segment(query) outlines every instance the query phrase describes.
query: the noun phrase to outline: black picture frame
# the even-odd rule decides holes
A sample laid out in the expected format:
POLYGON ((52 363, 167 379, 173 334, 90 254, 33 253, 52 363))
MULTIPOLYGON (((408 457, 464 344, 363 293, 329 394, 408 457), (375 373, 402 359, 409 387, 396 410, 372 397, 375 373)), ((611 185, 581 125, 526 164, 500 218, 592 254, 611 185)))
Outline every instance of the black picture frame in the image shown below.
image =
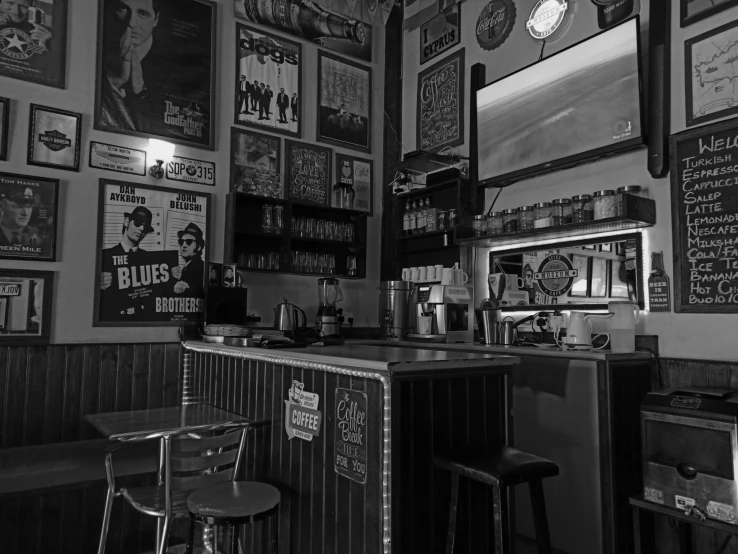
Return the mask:
MULTIPOLYGON (((4 196, 10 187, 21 188, 24 193, 30 189, 34 204, 34 210, 28 223, 21 232, 22 237, 28 232, 32 233, 27 242, 24 238, 23 242, 34 249, 38 248, 40 252, 33 252, 25 248, 14 251, 11 243, 0 228, 0 260, 21 260, 43 262, 53 262, 57 261, 58 226, 59 180, 51 178, 15 174, 0 172, 0 213, 2 213, 2 203, 5 202, 4 196), (43 207, 43 218, 40 212, 43 207)), ((0 216, 0 224, 2 224, 2 216, 0 216)))
MULTIPOLYGON (((106 42, 110 53, 121 40, 114 37, 106 39, 106 0, 98 0, 97 57, 95 83, 95 102, 93 120, 93 129, 112 133, 145 138, 156 137, 169 142, 210 150, 215 150, 215 106, 217 94, 216 77, 217 26, 218 20, 217 3, 211 0, 161 0, 162 5, 153 33, 153 45, 148 55, 155 66, 151 68, 150 75, 169 80, 165 83, 159 82, 152 86, 145 83, 148 92, 139 92, 147 100, 156 92, 166 101, 176 103, 171 108, 177 111, 152 115, 160 116, 156 121, 151 114, 139 109, 141 102, 129 106, 114 89, 105 72, 106 42), (196 3, 210 9, 209 42, 210 52, 206 62, 196 49, 195 30, 186 26, 193 24, 192 15, 196 10, 196 3), (209 70, 208 90, 179 90, 186 84, 204 81, 195 75, 194 61, 200 62, 200 70, 209 70), (200 105, 207 104, 209 110, 206 117, 207 129, 199 140, 195 133, 195 126, 204 125, 200 105), (175 18, 168 10, 175 5, 180 19, 185 19, 176 24, 188 30, 173 32, 175 18), (167 31, 170 35, 160 40, 156 37, 167 31), (183 79, 175 85, 171 82, 177 78, 183 79), (208 99, 199 99, 206 92, 208 99)), ((126 98, 135 94, 130 85, 125 83, 122 90, 131 89, 126 93, 126 98)))
POLYGON ((88 164, 90 168, 99 169, 107 171, 122 173, 127 175, 142 176, 146 176, 147 163, 148 153, 144 150, 137 149, 115 145, 98 141, 90 141, 88 164), (100 145, 108 147, 117 148, 134 151, 143 154, 143 167, 141 172, 126 171, 122 169, 117 169, 113 167, 104 167, 100 165, 93 165, 93 154, 95 145, 100 145))
POLYGON ((371 153, 372 128, 372 69, 347 59, 319 50, 318 55, 317 140, 316 141, 368 153, 371 153), (361 114, 355 114, 350 110, 346 110, 348 114, 342 115, 340 109, 335 108, 336 102, 341 101, 341 107, 345 106, 346 101, 351 101, 350 79, 356 76, 349 74, 352 70, 362 77, 357 79, 355 95, 357 99, 353 102, 353 107, 366 109, 366 117, 363 126, 366 131, 365 139, 361 130, 356 123, 356 118, 361 119, 361 114), (337 84, 333 79, 333 87, 334 93, 329 99, 327 90, 331 88, 328 81, 326 60, 330 60, 345 71, 341 74, 346 83, 337 84), (342 96, 336 94, 335 91, 343 89, 346 94, 342 96), (367 104, 363 107, 359 99, 363 95, 367 104), (360 79, 363 83, 363 90, 358 90, 360 79))
MULTIPOLYGON (((0 345, 4 346, 13 345, 31 345, 48 344, 50 339, 52 297, 53 299, 54 272, 48 271, 24 270, 0 268, 0 345), (9 319, 10 298, 15 296, 24 297, 21 301, 26 300, 26 314, 24 318, 25 325, 33 327, 34 323, 39 325, 38 333, 34 334, 18 332, 12 334, 8 331, 9 319), (40 319, 38 314, 35 296, 38 292, 38 282, 43 283, 43 296, 40 308, 40 319), (15 292, 10 288, 6 288, 2 285, 11 287, 16 284, 20 286, 19 294, 10 295, 3 293, 15 292), (28 296, 24 295, 23 286, 29 286, 28 296), (32 309, 35 315, 30 315, 32 309), (31 289, 31 282, 35 283, 31 289)), ((19 310, 14 310, 15 324, 23 324, 19 319, 19 310)))
POLYGON ((221 286, 222 272, 222 264, 210 262, 208 265, 207 282, 208 288, 221 286), (213 272, 215 272, 215 276, 213 278, 213 272))
POLYGON ((571 254, 571 260, 573 267, 579 271, 579 275, 575 278, 569 291, 569 297, 589 297, 590 287, 591 261, 591 257, 577 254, 571 254), (586 286, 584 292, 579 291, 575 291, 575 285, 583 279, 586 286))
POLYGON ((610 260, 600 257, 593 257, 590 262, 591 266, 590 275, 589 295, 593 298, 607 298, 610 288, 610 279, 609 264, 610 260), (595 282, 598 278, 601 282, 595 282))
MULTIPOLYGON (((690 127, 738 114, 738 103, 732 92, 732 87, 723 87, 724 95, 721 99, 708 96, 706 91, 695 91, 696 87, 703 87, 710 82, 705 80, 713 73, 707 73, 719 63, 717 57, 722 56, 728 58, 729 52, 717 55, 712 51, 720 48, 719 44, 728 43, 733 44, 738 38, 738 19, 685 41, 684 46, 685 109, 686 125, 690 127), (697 76, 695 71, 697 66, 706 66, 702 77, 697 76), (701 47, 703 43, 710 51, 702 51, 701 47), (721 106, 727 106, 719 111, 710 111, 721 106), (696 105, 697 100, 700 104, 696 105)), ((712 90, 718 90, 716 85, 712 90)))
MULTIPOLYGON (((362 190, 356 191, 352 210, 366 213, 371 217, 373 213, 374 175, 373 160, 362 158, 352 155, 335 152, 334 157, 334 189, 342 184, 348 184, 343 181, 348 180, 356 188, 356 163, 368 165, 369 175, 369 179, 368 194, 363 194, 362 190), (350 177, 345 177, 342 173, 344 161, 352 165, 350 177), (368 210, 363 206, 363 202, 368 202, 368 210)), ((331 207, 337 207, 334 203, 334 196, 331 194, 331 207)))
POLYGON ((10 99, 5 97, 0 97, 0 161, 8 161, 9 139, 9 124, 10 120, 9 116, 10 112, 10 99))
POLYGON ((623 241, 619 241, 615 243, 615 254, 620 257, 624 257, 626 252, 625 251, 625 242, 623 241))
MULTIPOLYGON (((27 165, 46 167, 69 171, 79 171, 81 144, 81 130, 82 114, 56 108, 34 104, 30 104, 27 156, 27 165), (74 138, 74 144, 64 145, 70 141, 69 134, 62 132, 57 128, 62 122, 62 118, 71 118, 75 124, 71 134, 74 138), (73 147, 72 158, 68 163, 58 163, 40 160, 47 154, 51 159, 64 157, 58 153, 73 147), (45 114, 50 114, 57 117, 56 123, 38 121, 45 114)), ((70 154, 64 151, 64 155, 70 154)))
POLYGON ((738 0, 717 0, 717 3, 711 2, 711 6, 700 10, 690 14, 689 5, 696 3, 689 0, 680 0, 680 27, 685 27, 714 15, 730 8, 738 5, 738 0))
POLYGON ((285 178, 282 172, 282 139, 279 137, 241 128, 231 127, 230 157, 230 191, 246 192, 254 195, 268 197, 264 192, 269 190, 273 192, 275 187, 279 188, 278 198, 285 198, 285 178), (260 149, 253 144, 262 145, 261 149, 267 158, 272 157, 267 152, 272 152, 276 158, 274 164, 276 172, 264 170, 264 163, 259 161, 258 154, 253 152, 260 149), (251 151, 242 142, 246 142, 246 136, 251 138, 251 151), (263 147, 270 146, 268 150, 263 147))
POLYGON ((285 198, 293 202, 312 205, 330 206, 332 181, 331 174, 333 149, 313 144, 285 139, 285 175, 284 180, 285 198), (299 169, 303 164, 305 157, 306 151, 312 151, 319 158, 325 155, 325 170, 319 182, 314 183, 325 192, 324 198, 320 199, 320 190, 315 186, 311 187, 306 185, 303 178, 306 174, 308 179, 314 178, 318 171, 310 171, 300 174, 299 169), (300 163, 295 163, 294 155, 295 149, 300 149, 299 155, 301 159, 300 163), (311 200, 311 196, 316 198, 311 200))
POLYGON ((581 246, 582 250, 587 250, 596 251, 597 249, 597 245, 595 244, 586 244, 581 246))
POLYGON ((220 286, 227 288, 238 288, 238 279, 237 264, 222 264, 221 273, 221 281, 220 286), (228 270, 231 270, 232 274, 232 282, 228 282, 226 279, 228 270))

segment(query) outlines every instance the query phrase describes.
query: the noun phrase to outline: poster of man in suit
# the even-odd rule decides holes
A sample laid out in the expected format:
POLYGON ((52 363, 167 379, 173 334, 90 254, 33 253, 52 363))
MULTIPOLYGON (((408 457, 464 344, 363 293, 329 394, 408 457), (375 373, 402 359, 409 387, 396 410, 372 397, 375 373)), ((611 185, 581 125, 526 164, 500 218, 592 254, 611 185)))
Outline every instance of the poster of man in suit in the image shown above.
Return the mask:
POLYGON ((204 311, 205 268, 209 233, 209 194, 180 191, 105 179, 100 179, 100 195, 96 298, 94 324, 100 326, 178 325, 189 322, 201 321, 204 311))
POLYGON ((290 106, 290 98, 301 99, 301 64, 302 54, 301 45, 238 23, 237 28, 237 48, 235 124, 301 138, 301 123, 299 106, 295 106, 292 112, 293 118, 286 118, 286 108, 290 106), (249 91, 250 101, 245 100, 244 89, 249 91), (252 83, 250 89, 245 83, 252 83))

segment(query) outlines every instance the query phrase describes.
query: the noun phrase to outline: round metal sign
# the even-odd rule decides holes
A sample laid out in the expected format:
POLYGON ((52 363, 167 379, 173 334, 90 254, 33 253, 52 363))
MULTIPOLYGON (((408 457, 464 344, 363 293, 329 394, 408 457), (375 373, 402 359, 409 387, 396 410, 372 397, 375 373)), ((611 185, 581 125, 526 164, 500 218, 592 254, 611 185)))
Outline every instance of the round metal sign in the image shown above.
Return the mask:
POLYGON ((573 268, 570 260, 564 256, 558 254, 554 254, 545 258, 534 275, 534 279, 543 293, 555 297, 561 296, 567 293, 572 287, 574 278, 578 276, 578 270, 573 268))
POLYGON ((512 0, 491 0, 483 9, 478 18, 476 29, 476 38, 479 45, 486 50, 492 50, 502 45, 508 38, 514 26, 516 17, 516 9, 512 0))
POLYGON ((526 23, 526 28, 534 39, 552 42, 561 36, 568 26, 567 11, 569 7, 569 3, 565 0, 538 0, 531 12, 526 23), (554 35, 561 27, 561 32, 554 35), (562 26, 565 20, 567 24, 562 26))

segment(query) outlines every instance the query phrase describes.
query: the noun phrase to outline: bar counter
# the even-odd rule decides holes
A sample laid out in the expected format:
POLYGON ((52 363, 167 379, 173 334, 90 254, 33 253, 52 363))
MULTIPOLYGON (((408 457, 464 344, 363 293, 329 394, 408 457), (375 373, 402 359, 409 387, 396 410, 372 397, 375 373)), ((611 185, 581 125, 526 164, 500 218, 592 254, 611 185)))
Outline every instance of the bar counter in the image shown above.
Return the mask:
MULTIPOLYGON (((217 345, 188 340, 184 345, 183 403, 203 402, 268 424, 251 431, 244 456, 245 479, 268 482, 280 488, 279 553, 339 553, 444 552, 450 487, 449 476, 431 466, 432 453, 455 448, 478 448, 512 441, 512 390, 510 375, 519 358, 509 355, 402 348, 393 346, 349 344, 338 346, 270 350, 217 345)), ((458 519, 468 523, 464 533, 457 533, 456 554, 474 551, 489 551, 493 547, 491 494, 487 488, 468 484, 460 489, 458 519)), ((258 523, 245 531, 246 550, 265 551, 269 532, 258 523)))

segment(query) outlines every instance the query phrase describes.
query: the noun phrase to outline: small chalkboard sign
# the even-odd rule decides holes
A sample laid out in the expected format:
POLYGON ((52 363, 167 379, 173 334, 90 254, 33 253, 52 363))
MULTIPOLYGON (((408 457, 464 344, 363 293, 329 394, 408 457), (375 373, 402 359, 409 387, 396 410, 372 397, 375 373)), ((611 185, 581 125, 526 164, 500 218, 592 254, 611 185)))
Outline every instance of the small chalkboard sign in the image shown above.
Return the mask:
POLYGON ((367 397, 365 393, 341 388, 335 388, 335 423, 334 442, 334 469, 336 473, 361 484, 366 484, 367 456, 368 447, 367 422, 368 415, 367 408, 367 397))
POLYGON ((738 313, 738 118, 729 121, 703 127, 673 136, 670 140, 674 256, 675 312, 712 313, 738 313))
POLYGON ((429 152, 436 152, 445 147, 451 147, 463 144, 464 138, 464 50, 463 48, 420 73, 418 77, 417 120, 416 148, 429 152))
POLYGON ((323 205, 329 205, 329 194, 331 179, 332 149, 290 140, 286 140, 286 153, 287 193, 290 200, 299 202, 323 205))

